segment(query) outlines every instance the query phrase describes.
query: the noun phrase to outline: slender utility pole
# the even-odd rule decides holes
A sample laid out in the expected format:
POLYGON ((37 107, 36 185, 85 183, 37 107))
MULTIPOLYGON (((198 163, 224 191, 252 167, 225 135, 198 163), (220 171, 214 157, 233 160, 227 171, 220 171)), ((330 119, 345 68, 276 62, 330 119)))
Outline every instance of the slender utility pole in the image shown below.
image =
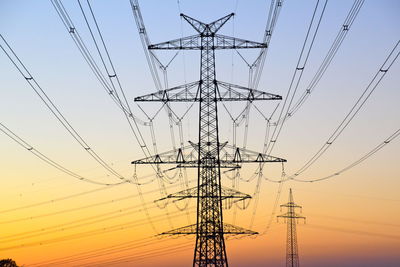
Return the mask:
POLYGON ((298 215, 295 211, 296 208, 303 208, 300 206, 295 204, 293 199, 292 190, 290 188, 289 198, 289 202, 280 206, 288 208, 287 213, 277 216, 279 218, 284 218, 287 224, 287 242, 286 263, 286 267, 299 267, 298 245, 297 242, 296 224, 299 219, 305 219, 305 217, 298 215))
POLYGON ((228 266, 224 237, 227 234, 256 234, 258 233, 235 226, 223 223, 222 200, 230 198, 236 201, 251 197, 229 188, 224 188, 221 183, 221 168, 235 169, 240 168, 242 163, 282 162, 286 160, 228 145, 220 142, 218 123, 218 101, 227 101, 281 100, 280 96, 216 80, 215 55, 215 49, 226 49, 265 48, 266 44, 236 38, 217 34, 220 29, 234 14, 233 13, 211 23, 206 24, 188 16, 181 14, 184 19, 196 30, 198 34, 149 46, 148 49, 171 50, 197 50, 201 51, 200 66, 200 80, 195 82, 135 98, 135 101, 184 102, 199 102, 199 116, 198 143, 190 142, 190 146, 167 152, 132 162, 132 164, 174 164, 179 168, 197 168, 198 176, 198 182, 196 188, 189 188, 163 198, 175 198, 179 200, 186 198, 197 198, 197 221, 195 225, 191 225, 163 233, 167 235, 181 235, 196 234, 196 242, 194 253, 193 266, 228 266))

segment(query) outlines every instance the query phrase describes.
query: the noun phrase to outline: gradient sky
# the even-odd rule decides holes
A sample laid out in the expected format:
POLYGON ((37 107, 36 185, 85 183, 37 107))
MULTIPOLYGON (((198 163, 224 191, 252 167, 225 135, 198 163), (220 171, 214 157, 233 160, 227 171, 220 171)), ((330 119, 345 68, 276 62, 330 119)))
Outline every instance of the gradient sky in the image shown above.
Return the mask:
MULTIPOLYGON (((161 196, 158 183, 147 168, 138 169, 137 174, 143 183, 150 181, 139 188, 144 192, 142 203, 136 186, 125 184, 112 187, 103 187, 79 181, 45 164, 0 132, 1 205, 0 210, 0 258, 13 258, 22 266, 41 266, 53 259, 66 259, 55 266, 190 266, 193 255, 194 237, 173 238, 154 238, 157 233, 195 222, 195 201, 187 203, 187 212, 179 211, 186 203, 173 203, 164 209, 156 206, 153 201, 161 196), (103 262, 126 258, 130 261, 110 264, 103 262), (97 257, 85 259, 82 255, 90 251, 97 257), (144 202, 152 220, 147 220, 144 202), (80 261, 68 261, 81 256, 80 261)), ((295 201, 302 206, 308 224, 298 224, 298 237, 300 261, 303 266, 348 267, 396 267, 400 261, 400 180, 400 140, 395 140, 371 158, 345 173, 329 180, 313 183, 286 182, 283 186, 279 204, 287 202, 289 186, 293 189, 295 201)), ((128 178, 134 174, 130 161, 144 157, 121 112, 102 89, 70 38, 49 1, 0 0, 0 31, 39 83, 76 129, 107 162, 128 178)), ((287 122, 272 154, 286 159, 285 172, 291 174, 304 164, 321 146, 340 122, 368 84, 400 37, 400 2, 395 0, 366 1, 342 46, 312 95, 294 117, 287 122)), ((109 175, 83 151, 54 118, 1 50, 0 55, 0 121, 42 153, 66 167, 86 177, 103 182, 119 182, 116 178, 109 175)), ((383 141, 400 126, 400 62, 395 63, 360 112, 323 157, 299 178, 310 179, 332 174, 359 158, 383 141)), ((178 1, 182 12, 207 23, 232 12, 236 13, 234 20, 225 25, 221 33, 261 42, 270 1, 230 1, 148 0, 140 2, 144 19, 151 41, 155 43, 194 34, 193 30, 180 19, 178 1)), ((134 97, 155 91, 128 1, 98 1, 92 4, 113 61, 135 114, 142 119, 147 118, 133 102, 134 97)), ((228 239, 227 249, 230 266, 285 266, 286 227, 271 214, 279 185, 262 180, 258 207, 251 201, 246 211, 238 208, 225 209, 224 221, 248 228, 255 211, 253 230, 267 233, 256 238, 228 239)), ((272 40, 259 89, 281 95, 286 93, 316 1, 288 1, 284 3, 272 40)), ((298 91, 304 91, 337 34, 353 2, 330 0, 298 91)), ((247 85, 248 68, 234 51, 217 52, 217 76, 219 80, 247 85)), ((199 52, 180 53, 169 67, 169 86, 198 80, 199 52)), ((248 149, 262 151, 266 121, 253 109, 251 113, 248 149)), ((161 112, 154 121, 159 152, 172 149, 165 111, 161 112)), ((76 1, 63 1, 90 50, 95 54, 94 47, 76 1)), ((196 139, 198 109, 194 107, 183 122, 185 142, 196 139)), ((221 140, 232 142, 231 120, 221 107, 221 140)), ((280 178, 281 165, 272 164, 265 168, 265 175, 276 180, 280 178)), ((240 182, 240 190, 251 195, 256 191, 257 178, 249 182, 240 182)), ((277 103, 257 103, 262 112, 268 115, 277 103)), ((141 104, 147 114, 155 114, 160 106, 155 104, 141 104)), ((253 175, 255 166, 247 166, 240 174, 245 179, 253 175)), ((227 104, 233 114, 238 114, 245 104, 227 104)), ((168 194, 180 190, 180 184, 166 184, 168 194)), ((242 51, 247 61, 254 61, 256 51, 242 51)), ((169 61, 173 52, 157 53, 164 63, 169 61)), ((148 145, 151 141, 149 127, 141 127, 148 145)), ((188 104, 173 106, 181 115, 188 104)), ((238 145, 243 144, 243 126, 238 133, 238 145)), ((193 187, 196 173, 188 172, 193 187)), ((223 177, 225 186, 233 185, 227 177, 223 177)))

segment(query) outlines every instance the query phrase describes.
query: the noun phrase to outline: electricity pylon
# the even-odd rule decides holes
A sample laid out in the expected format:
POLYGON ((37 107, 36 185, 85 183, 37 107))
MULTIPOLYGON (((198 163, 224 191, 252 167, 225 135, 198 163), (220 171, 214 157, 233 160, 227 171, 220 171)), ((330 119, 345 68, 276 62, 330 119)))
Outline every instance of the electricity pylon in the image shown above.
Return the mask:
POLYGON ((219 135, 217 102, 226 101, 282 100, 280 96, 216 80, 215 57, 215 49, 226 49, 265 48, 268 44, 255 42, 217 34, 220 29, 234 14, 233 13, 211 23, 206 24, 183 14, 180 16, 196 30, 198 34, 157 44, 150 45, 148 49, 169 50, 200 50, 201 54, 200 65, 200 80, 194 82, 135 98, 135 101, 182 102, 199 102, 199 118, 198 143, 189 142, 188 146, 132 162, 132 164, 154 164, 158 169, 160 164, 174 164, 179 168, 197 168, 198 176, 197 186, 169 195, 164 198, 174 198, 179 200, 187 198, 197 198, 197 220, 196 224, 161 233, 167 235, 181 235, 196 234, 196 239, 194 253, 193 266, 228 266, 224 237, 227 234, 245 234, 250 235, 258 233, 232 225, 223 223, 222 200, 226 199, 241 200, 251 196, 229 188, 221 187, 221 168, 235 169, 240 168, 242 163, 286 162, 286 160, 228 145, 227 142, 221 143, 219 135))
POLYGON ((305 220, 305 217, 298 215, 295 211, 296 207, 297 208, 301 209, 302 207, 294 203, 292 192, 292 189, 290 189, 289 198, 289 202, 280 206, 288 209, 287 213, 277 216, 279 218, 284 218, 287 224, 287 237, 286 260, 286 267, 299 267, 298 245, 297 242, 296 224, 299 219, 305 220))

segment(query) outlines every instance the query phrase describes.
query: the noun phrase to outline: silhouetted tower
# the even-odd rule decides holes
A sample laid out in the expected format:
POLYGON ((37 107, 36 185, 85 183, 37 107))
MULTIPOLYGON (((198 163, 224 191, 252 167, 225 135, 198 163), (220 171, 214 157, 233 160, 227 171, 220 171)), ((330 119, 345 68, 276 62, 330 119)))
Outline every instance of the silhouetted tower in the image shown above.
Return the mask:
POLYGON ((280 206, 287 208, 287 213, 277 216, 279 218, 284 218, 287 224, 287 234, 286 263, 286 267, 299 267, 298 245, 297 242, 296 224, 299 219, 305 220, 305 217, 298 215, 295 211, 296 207, 297 208, 301 209, 302 207, 294 203, 292 192, 292 189, 290 189, 289 198, 289 202, 280 206))
POLYGON ((216 80, 215 57, 215 49, 226 49, 264 48, 267 44, 254 42, 218 34, 219 29, 235 14, 230 14, 209 24, 204 23, 185 15, 181 15, 199 34, 148 46, 149 49, 170 50, 200 50, 201 54, 200 63, 200 80, 195 82, 135 98, 135 101, 184 102, 199 102, 199 116, 198 143, 189 142, 188 146, 132 162, 132 164, 174 164, 179 168, 197 168, 198 176, 197 186, 166 196, 162 200, 173 198, 178 199, 197 198, 197 220, 196 224, 162 233, 166 235, 181 235, 196 234, 196 242, 194 253, 193 266, 228 266, 224 237, 227 234, 256 234, 258 233, 235 226, 223 223, 222 200, 227 199, 239 200, 250 198, 250 196, 232 189, 221 186, 221 168, 235 169, 240 168, 242 163, 284 162, 286 160, 228 145, 226 141, 221 144, 219 135, 217 102, 226 101, 281 100, 280 96, 216 80))

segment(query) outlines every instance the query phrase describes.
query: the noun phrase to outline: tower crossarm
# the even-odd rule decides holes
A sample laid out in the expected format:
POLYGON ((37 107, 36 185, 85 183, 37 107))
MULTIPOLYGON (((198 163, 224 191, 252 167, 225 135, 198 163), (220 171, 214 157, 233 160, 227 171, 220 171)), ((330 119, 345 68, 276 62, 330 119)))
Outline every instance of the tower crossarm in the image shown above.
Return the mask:
MULTIPOLYGON (((226 235, 254 235, 258 234, 257 232, 245 229, 241 227, 225 223, 223 225, 223 234, 226 235)), ((160 235, 186 235, 197 234, 196 229, 196 224, 192 224, 192 225, 182 227, 169 231, 161 233, 160 235)), ((203 235, 211 234, 215 233, 214 230, 213 232, 207 233, 200 233, 203 235)))
POLYGON ((217 81, 218 91, 217 90, 218 96, 218 101, 249 101, 251 102, 257 100, 281 100, 282 98, 281 96, 249 88, 233 84, 227 83, 228 82, 217 81), (224 88, 226 90, 220 90, 224 88))
POLYGON ((304 220, 307 218, 296 213, 287 212, 287 213, 282 214, 277 216, 278 218, 293 219, 304 219, 304 220))
MULTIPOLYGON (((181 200, 188 198, 196 198, 198 197, 197 192, 198 194, 198 186, 180 191, 166 196, 155 201, 162 201, 170 199, 181 200)), ((243 193, 231 188, 223 187, 222 185, 221 190, 221 198, 222 200, 227 199, 232 199, 236 200, 234 202, 251 198, 251 196, 247 194, 243 193)), ((218 197, 216 196, 201 196, 204 197, 218 197)), ((204 184, 200 186, 206 187, 204 186, 208 186, 204 184)))
POLYGON ((297 208, 301 209, 303 207, 301 206, 300 206, 294 203, 288 202, 288 203, 280 205, 281 208, 285 207, 286 208, 293 208, 293 209, 297 208))
MULTIPOLYGON (((177 86, 172 88, 141 96, 135 98, 135 101, 140 102, 193 102, 202 101, 199 93, 201 82, 197 81, 188 84, 177 86)), ((215 97, 215 101, 251 101, 249 102, 264 100, 282 100, 281 96, 241 86, 220 81, 216 81, 217 89, 217 93, 215 97)))
POLYGON ((201 43, 201 36, 202 35, 198 34, 197 35, 193 35, 177 39, 175 39, 168 41, 156 44, 149 45, 147 49, 154 50, 199 50, 202 48, 201 43))
MULTIPOLYGON (((147 49, 154 50, 200 50, 204 49, 201 43, 201 38, 204 37, 200 34, 197 34, 164 42, 156 44, 149 45, 147 49)), ((214 36, 215 42, 211 49, 217 50, 222 49, 238 49, 261 48, 266 48, 267 44, 228 36, 216 34, 214 36)))
POLYGON ((217 49, 238 49, 259 48, 267 48, 267 43, 263 43, 251 41, 243 39, 233 37, 217 34, 215 36, 215 44, 214 48, 217 49))
POLYGON ((186 164, 186 163, 190 164, 194 163, 197 165, 198 154, 192 146, 189 145, 184 147, 154 155, 144 158, 137 160, 131 162, 131 164, 186 164))
MULTIPOLYGON (((202 163, 198 159, 198 144, 192 143, 191 144, 178 149, 172 150, 140 159, 131 162, 131 164, 140 165, 176 165, 176 168, 196 168, 202 163)), ((221 161, 220 168, 236 169, 240 168, 240 165, 232 160, 228 161, 221 161)), ((225 143, 221 143, 220 146, 223 147, 227 144, 225 143)))
MULTIPOLYGON (((241 163, 255 163, 278 162, 286 162, 286 160, 281 158, 272 156, 264 153, 257 152, 242 148, 230 145, 225 142, 220 144, 220 152, 219 161, 222 168, 239 168, 241 163)), ((143 165, 148 164, 175 164, 179 167, 197 167, 199 163, 198 156, 198 144, 190 141, 190 145, 180 148, 137 160, 130 162, 133 164, 139 164, 143 165)), ((289 202, 281 207, 288 207, 289 202)), ((294 207, 300 207, 299 205, 294 207)))
POLYGON ((170 88, 165 90, 161 90, 154 93, 149 94, 137 97, 134 100, 138 102, 145 102, 149 101, 156 102, 192 102, 200 100, 199 93, 199 89, 200 81, 190 83, 170 88))
POLYGON ((246 163, 255 163, 276 162, 286 162, 286 160, 281 158, 276 157, 263 153, 252 151, 247 149, 241 148, 227 144, 220 152, 220 161, 223 163, 235 163, 239 164, 246 163))

